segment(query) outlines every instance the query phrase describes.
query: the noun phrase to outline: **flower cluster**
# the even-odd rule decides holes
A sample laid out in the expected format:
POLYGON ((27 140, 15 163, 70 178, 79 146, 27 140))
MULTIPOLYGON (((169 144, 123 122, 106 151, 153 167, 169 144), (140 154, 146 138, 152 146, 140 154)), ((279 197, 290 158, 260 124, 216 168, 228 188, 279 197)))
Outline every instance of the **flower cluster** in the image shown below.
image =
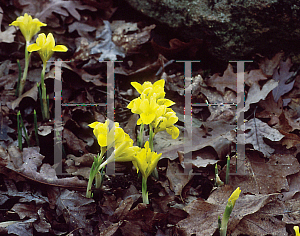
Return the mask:
POLYGON ((133 141, 128 134, 124 132, 124 130, 120 127, 118 122, 111 122, 108 120, 106 120, 105 123, 98 122, 94 122, 89 125, 89 127, 93 128, 93 132, 96 137, 98 141, 99 146, 107 150, 114 146, 115 150, 112 156, 107 159, 102 165, 101 167, 108 163, 109 163, 115 160, 120 162, 133 161, 134 156, 139 149, 139 147, 133 145, 133 141))
POLYGON ((149 146, 149 141, 146 142, 144 148, 141 148, 137 146, 133 146, 133 140, 129 136, 120 126, 119 128, 119 123, 106 120, 105 123, 98 122, 94 122, 88 125, 91 128, 93 128, 93 132, 96 138, 101 149, 101 153, 96 159, 95 157, 94 163, 91 169, 89 181, 87 191, 87 197, 91 197, 91 185, 95 177, 97 183, 97 175, 102 168, 109 163, 114 161, 121 162, 132 161, 138 172, 140 171, 142 175, 143 181, 143 200, 145 203, 149 203, 147 191, 147 180, 148 176, 152 173, 156 166, 162 154, 157 154, 156 152, 152 152, 149 146), (116 148, 109 158, 102 163, 102 158, 105 152, 112 147, 116 148))
POLYGON ((141 116, 137 122, 138 125, 142 124, 151 125, 154 129, 154 134, 166 130, 175 140, 179 135, 179 129, 173 125, 179 120, 175 112, 169 107, 176 103, 172 101, 163 97, 165 96, 164 87, 165 82, 162 78, 153 84, 150 82, 144 82, 143 85, 136 82, 131 83, 134 88, 140 93, 140 97, 133 100, 128 104, 127 108, 131 109, 132 113, 138 114, 141 116))

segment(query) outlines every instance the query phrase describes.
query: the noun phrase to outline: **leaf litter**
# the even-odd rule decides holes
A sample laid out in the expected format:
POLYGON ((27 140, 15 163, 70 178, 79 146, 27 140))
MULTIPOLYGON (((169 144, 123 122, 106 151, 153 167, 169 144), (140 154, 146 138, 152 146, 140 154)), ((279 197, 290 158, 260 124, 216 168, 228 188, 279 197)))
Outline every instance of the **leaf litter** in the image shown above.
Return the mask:
MULTIPOLYGON (((236 110, 237 97, 236 70, 234 63, 226 64, 223 71, 207 71, 200 66, 193 71, 191 88, 193 102, 203 104, 192 109, 193 128, 188 137, 192 139, 192 145, 185 149, 184 82, 184 67, 173 61, 183 54, 193 59, 206 43, 201 38, 185 42, 175 38, 168 40, 169 48, 158 38, 152 39, 156 26, 153 22, 134 22, 130 19, 115 20, 111 17, 118 12, 111 1, 72 1, 53 0, 46 2, 42 1, 32 4, 32 0, 19 0, 7 3, 10 7, 3 6, 4 20, 0 19, 4 31, 0 32, 0 43, 14 44, 15 27, 9 27, 5 14, 19 14, 14 9, 21 9, 44 21, 58 34, 67 32, 70 36, 61 38, 72 51, 68 56, 71 63, 64 63, 62 76, 63 88, 62 103, 103 103, 106 99, 106 67, 99 60, 124 60, 115 64, 115 117, 122 127, 126 128, 131 137, 136 140, 136 119, 127 112, 126 105, 135 97, 129 82, 165 79, 168 96, 176 101, 175 109, 179 119, 177 126, 181 131, 178 140, 171 140, 164 132, 155 136, 155 150, 164 154, 158 164, 159 180, 149 179, 150 205, 141 203, 141 186, 136 175, 136 171, 131 165, 118 163, 117 168, 123 175, 105 175, 103 189, 95 194, 94 199, 84 198, 91 162, 99 149, 87 125, 95 120, 104 121, 106 110, 96 106, 64 107, 62 111, 64 122, 61 128, 65 154, 62 165, 63 171, 75 176, 60 176, 57 172, 58 164, 53 162, 53 155, 48 152, 53 141, 54 121, 44 123, 39 119, 39 137, 51 141, 41 142, 40 147, 25 147, 21 153, 16 144, 16 112, 21 109, 31 146, 35 145, 32 116, 28 110, 29 105, 26 99, 34 103, 38 100, 36 82, 38 73, 33 60, 29 73, 30 77, 25 94, 17 100, 13 94, 18 70, 14 59, 1 62, 1 107, 1 138, 0 155, 1 173, 0 205, 4 209, 0 223, 1 233, 23 235, 47 234, 52 235, 72 234, 82 235, 217 235, 217 218, 222 215, 229 196, 236 187, 243 189, 230 218, 228 228, 228 235, 292 235, 291 225, 300 224, 298 211, 300 191, 299 186, 299 129, 299 78, 286 85, 287 80, 294 74, 292 61, 281 52, 271 57, 260 56, 255 69, 245 70, 245 105, 244 110, 236 110), (236 161, 234 147, 236 143, 236 121, 242 111, 246 114, 244 134, 246 150, 244 175, 235 175, 236 161), (220 177, 224 181, 227 154, 231 156, 230 168, 231 172, 229 184, 218 188, 214 187, 214 164, 220 167, 220 177), (192 163, 192 171, 183 176, 184 166, 192 163), (190 154, 192 158, 184 161, 184 156, 190 154), (96 13, 96 7, 104 11, 96 13)), ((50 67, 47 71, 47 84, 55 81, 54 69, 50 67)), ((49 89, 50 103, 53 107, 54 91, 49 89)))

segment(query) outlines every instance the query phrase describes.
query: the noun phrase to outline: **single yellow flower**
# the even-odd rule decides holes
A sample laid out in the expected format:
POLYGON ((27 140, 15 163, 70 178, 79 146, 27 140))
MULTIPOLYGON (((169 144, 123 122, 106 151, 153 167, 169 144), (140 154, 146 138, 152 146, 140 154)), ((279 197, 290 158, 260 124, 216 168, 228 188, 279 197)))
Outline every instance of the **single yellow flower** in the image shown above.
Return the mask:
POLYGON ((131 109, 132 113, 137 114, 141 114, 142 112, 141 108, 140 110, 141 102, 141 98, 139 97, 135 99, 134 99, 128 104, 127 108, 130 109, 131 109))
POLYGON ((34 35, 40 31, 40 27, 42 26, 44 26, 48 25, 41 22, 36 18, 32 19, 32 16, 25 13, 24 16, 22 16, 18 17, 15 21, 13 21, 10 25, 19 27, 26 41, 26 42, 30 42, 30 41, 34 35))
POLYGON ((143 83, 143 85, 137 82, 132 82, 131 85, 136 89, 138 93, 143 94, 144 94, 148 97, 146 98, 152 97, 152 96, 155 92, 157 100, 158 99, 162 98, 165 96, 164 87, 165 83, 164 79, 163 79, 156 81, 153 85, 151 82, 147 81, 143 83))
POLYGON ((300 236, 299 230, 299 226, 294 226, 293 228, 295 232, 295 234, 296 236, 300 236))
POLYGON ((233 208, 237 199, 238 199, 241 192, 240 188, 238 187, 231 195, 229 199, 228 198, 228 202, 231 202, 233 204, 233 208))
POLYGON ((157 154, 156 152, 152 152, 150 148, 149 149, 149 144, 148 140, 145 144, 143 149, 137 154, 136 154, 135 158, 137 169, 138 172, 139 170, 142 174, 143 178, 147 179, 149 175, 153 172, 154 168, 156 167, 159 160, 162 154, 157 154))
POLYGON ((155 134, 161 131, 162 131, 166 130, 168 134, 172 135, 172 139, 176 139, 179 135, 179 129, 173 125, 178 121, 178 117, 177 117, 175 112, 170 108, 166 108, 166 106, 162 105, 161 105, 157 111, 157 115, 156 119, 152 122, 152 125, 154 129, 154 132, 155 134))
POLYGON ((108 120, 106 120, 105 123, 98 122, 94 122, 89 125, 89 127, 93 128, 93 132, 96 137, 98 141, 98 144, 102 147, 107 147, 107 149, 111 148, 113 145, 117 146, 122 143, 125 142, 129 142, 132 146, 133 142, 133 141, 128 134, 125 133, 123 129, 119 127, 119 123, 117 122, 111 122, 108 120))
POLYGON ((34 51, 38 51, 39 54, 44 64, 49 60, 55 51, 60 52, 65 52, 69 49, 66 46, 62 45, 56 45, 55 47, 55 40, 52 34, 53 33, 49 33, 47 37, 46 36, 43 32, 42 34, 39 34, 37 40, 36 38, 36 43, 32 44, 27 47, 27 50, 30 52, 34 51))

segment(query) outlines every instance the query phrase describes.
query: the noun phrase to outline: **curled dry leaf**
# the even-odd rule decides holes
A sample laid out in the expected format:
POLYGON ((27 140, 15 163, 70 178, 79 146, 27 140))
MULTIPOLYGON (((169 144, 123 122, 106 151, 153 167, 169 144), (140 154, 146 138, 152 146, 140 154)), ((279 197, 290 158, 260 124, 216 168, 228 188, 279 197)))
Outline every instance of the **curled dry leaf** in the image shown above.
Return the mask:
POLYGON ((0 164, 20 174, 25 177, 38 182, 51 185, 64 187, 71 188, 86 188, 88 182, 80 180, 76 177, 68 177, 59 179, 56 175, 56 171, 53 167, 46 163, 42 165, 42 160, 45 158, 39 152, 39 147, 31 147, 29 148, 23 148, 23 164, 19 168, 15 168, 11 160, 12 159, 9 154, 3 155, 0 156, 0 164))
POLYGON ((18 107, 23 98, 28 97, 32 98, 35 102, 37 99, 38 93, 38 89, 36 83, 32 88, 23 94, 21 94, 23 95, 12 102, 6 105, 9 105, 7 106, 14 110, 17 106, 18 107))
POLYGON ((264 142, 264 138, 267 138, 272 141, 280 141, 284 136, 277 130, 273 128, 272 128, 265 123, 258 119, 252 119, 245 123, 245 144, 252 144, 254 149, 259 151, 263 153, 266 157, 269 157, 274 151, 274 149, 272 148, 264 142))
MULTIPOLYGON (((250 107, 250 105, 258 102, 261 100, 266 98, 270 91, 272 91, 278 84, 279 83, 273 80, 269 80, 266 84, 265 83, 261 89, 258 83, 253 83, 248 92, 247 99, 246 99, 244 108, 240 109, 237 110, 237 119, 239 118, 240 114, 242 111, 247 112, 250 107)), ((242 102, 243 103, 245 102, 243 101, 238 101, 238 104, 242 102)))
POLYGON ((292 90, 293 86, 294 86, 295 80, 290 83, 286 84, 284 83, 295 73, 293 72, 289 72, 289 71, 293 64, 292 63, 290 58, 289 58, 285 61, 280 61, 278 69, 274 71, 273 78, 275 81, 279 82, 278 86, 272 91, 275 102, 277 102, 281 96, 287 93, 292 90))
POLYGON ((177 162, 173 161, 168 161, 168 166, 166 176, 168 179, 170 183, 170 187, 173 192, 174 190, 175 195, 177 195, 181 196, 181 193, 183 189, 188 183, 191 179, 192 177, 192 173, 187 173, 189 174, 184 173, 184 170, 177 162))

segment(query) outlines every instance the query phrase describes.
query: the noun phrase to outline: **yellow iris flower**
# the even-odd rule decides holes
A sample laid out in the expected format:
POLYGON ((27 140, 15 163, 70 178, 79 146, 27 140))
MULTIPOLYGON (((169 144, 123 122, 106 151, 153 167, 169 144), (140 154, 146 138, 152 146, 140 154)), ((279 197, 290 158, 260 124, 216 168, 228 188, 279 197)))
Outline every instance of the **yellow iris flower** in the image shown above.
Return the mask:
POLYGON ((164 87, 165 83, 164 79, 163 79, 156 81, 153 85, 151 82, 147 81, 143 83, 143 85, 137 82, 132 82, 131 84, 140 94, 144 94, 148 97, 146 98, 152 97, 155 92, 157 99, 163 98, 165 96, 164 87))
POLYGON ((117 122, 111 122, 108 120, 106 120, 105 123, 98 122, 94 122, 89 125, 87 125, 91 128, 93 128, 93 132, 97 139, 100 146, 101 147, 107 147, 107 149, 111 148, 113 144, 117 145, 124 142, 133 142, 129 135, 125 133, 123 129, 119 127, 119 123, 117 122))
POLYGON ((228 198, 228 202, 231 202, 233 206, 233 208, 237 199, 238 199, 241 192, 240 188, 238 187, 231 195, 229 199, 228 198))
POLYGON ((51 32, 47 36, 43 33, 41 34, 39 34, 37 40, 36 38, 36 43, 32 44, 27 47, 27 50, 30 52, 34 51, 38 51, 39 54, 44 64, 49 60, 55 51, 58 52, 65 52, 69 49, 66 46, 62 45, 56 45, 55 47, 55 40, 51 32))
POLYGON ((172 135, 172 139, 176 139, 179 135, 179 129, 173 125, 178 121, 178 117, 177 117, 175 112, 170 108, 166 108, 166 111, 162 114, 156 118, 152 125, 153 125, 154 131, 155 134, 161 131, 162 131, 166 130, 168 134, 172 135))
POLYGON ((156 152, 152 152, 150 148, 149 147, 149 142, 147 141, 144 146, 144 147, 135 157, 135 162, 137 169, 138 172, 139 170, 142 174, 143 178, 147 179, 149 175, 153 172, 154 168, 156 167, 159 160, 162 154, 157 154, 156 152))
POLYGON ((26 41, 26 42, 30 42, 30 41, 34 35, 40 31, 40 27, 42 26, 46 26, 47 24, 41 22, 36 18, 32 19, 32 16, 25 13, 24 16, 22 16, 18 17, 15 21, 13 21, 10 25, 19 27, 26 41))
POLYGON ((108 120, 106 120, 105 123, 98 122, 94 122, 87 126, 93 128, 93 132, 97 139, 99 146, 109 149, 113 146, 115 147, 115 151, 105 162, 101 164, 101 168, 107 164, 113 161, 123 162, 130 161, 134 160, 133 156, 138 152, 140 148, 136 146, 133 146, 133 141, 127 133, 125 133, 123 129, 119 127, 119 122, 111 122, 108 120))

